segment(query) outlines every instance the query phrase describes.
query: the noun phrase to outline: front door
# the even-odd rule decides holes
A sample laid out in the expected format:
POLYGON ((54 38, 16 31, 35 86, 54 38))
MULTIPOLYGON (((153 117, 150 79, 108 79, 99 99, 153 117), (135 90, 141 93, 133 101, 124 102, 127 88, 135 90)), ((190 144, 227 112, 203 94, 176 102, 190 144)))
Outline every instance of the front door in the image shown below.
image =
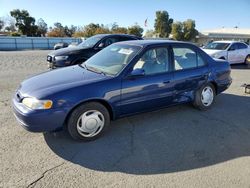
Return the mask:
POLYGON ((173 73, 170 70, 170 66, 169 51, 168 47, 157 47, 149 49, 143 54, 139 60, 131 69, 131 71, 138 69, 144 71, 144 75, 136 76, 127 76, 122 80, 121 103, 121 115, 129 114, 156 109, 157 108, 171 104, 173 99, 173 85, 172 81, 173 77, 173 73))

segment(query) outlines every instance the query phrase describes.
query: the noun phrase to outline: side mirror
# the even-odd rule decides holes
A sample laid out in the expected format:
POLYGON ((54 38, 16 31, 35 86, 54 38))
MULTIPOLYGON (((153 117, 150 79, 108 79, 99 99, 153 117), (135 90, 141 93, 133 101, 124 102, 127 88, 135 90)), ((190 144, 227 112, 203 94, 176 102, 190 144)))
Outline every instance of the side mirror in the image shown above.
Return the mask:
POLYGON ((136 68, 138 69, 135 69, 131 72, 129 76, 132 77, 144 76, 145 74, 145 70, 141 68, 136 68))
POLYGON ((234 47, 230 47, 228 51, 234 51, 236 49, 234 47))

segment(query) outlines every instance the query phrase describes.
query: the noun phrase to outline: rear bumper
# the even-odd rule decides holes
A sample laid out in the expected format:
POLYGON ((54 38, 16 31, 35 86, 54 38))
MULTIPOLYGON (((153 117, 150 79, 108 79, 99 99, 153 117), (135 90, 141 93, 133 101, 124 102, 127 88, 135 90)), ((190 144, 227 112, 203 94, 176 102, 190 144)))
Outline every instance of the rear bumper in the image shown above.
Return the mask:
POLYGON ((54 131, 63 128, 63 125, 66 117, 67 111, 65 110, 56 109, 44 110, 31 110, 26 108, 22 103, 18 103, 14 98, 12 101, 12 103, 14 115, 21 126, 27 130, 33 132, 43 132, 54 131))
POLYGON ((232 83, 232 79, 231 78, 220 82, 217 82, 217 94, 222 93, 224 91, 229 88, 232 83))

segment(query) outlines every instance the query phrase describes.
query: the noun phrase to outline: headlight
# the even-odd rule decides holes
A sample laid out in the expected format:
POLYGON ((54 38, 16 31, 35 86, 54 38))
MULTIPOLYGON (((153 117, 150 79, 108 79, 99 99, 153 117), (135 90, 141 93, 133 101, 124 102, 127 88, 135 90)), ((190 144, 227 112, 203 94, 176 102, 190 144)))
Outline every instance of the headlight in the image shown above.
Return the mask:
POLYGON ((55 56, 55 61, 67 60, 68 56, 55 56))
POLYGON ((23 104, 29 108, 34 109, 50 109, 52 106, 53 102, 50 100, 39 100, 35 98, 24 98, 22 101, 23 104))

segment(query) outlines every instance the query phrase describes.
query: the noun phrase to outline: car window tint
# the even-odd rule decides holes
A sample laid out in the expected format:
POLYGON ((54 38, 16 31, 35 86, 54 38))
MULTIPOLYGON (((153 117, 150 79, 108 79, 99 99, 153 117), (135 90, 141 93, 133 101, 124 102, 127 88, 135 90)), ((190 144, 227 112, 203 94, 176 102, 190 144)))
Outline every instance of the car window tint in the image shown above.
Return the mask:
POLYGON ((238 48, 240 49, 244 49, 248 48, 246 44, 240 43, 238 43, 238 48))
POLYGON ((205 62, 200 55, 195 52, 192 50, 188 48, 173 47, 174 57, 174 68, 175 70, 179 70, 193 68, 206 65, 205 64, 205 62))
POLYGON ((145 73, 145 75, 149 75, 154 74, 166 72, 169 70, 169 62, 168 49, 165 47, 161 47, 157 48, 154 48, 147 51, 146 51, 135 65, 133 69, 144 69, 145 73))
POLYGON ((124 36, 121 36, 120 39, 120 41, 125 41, 132 40, 136 40, 136 38, 124 36))
POLYGON ((237 50, 238 48, 238 47, 237 43, 235 43, 231 45, 230 49, 232 49, 237 50))
POLYGON ((199 54, 197 54, 198 67, 203 66, 205 65, 205 61, 201 58, 199 54))
POLYGON ((111 45, 111 44, 119 41, 117 37, 111 37, 104 40, 104 45, 105 47, 111 45))

